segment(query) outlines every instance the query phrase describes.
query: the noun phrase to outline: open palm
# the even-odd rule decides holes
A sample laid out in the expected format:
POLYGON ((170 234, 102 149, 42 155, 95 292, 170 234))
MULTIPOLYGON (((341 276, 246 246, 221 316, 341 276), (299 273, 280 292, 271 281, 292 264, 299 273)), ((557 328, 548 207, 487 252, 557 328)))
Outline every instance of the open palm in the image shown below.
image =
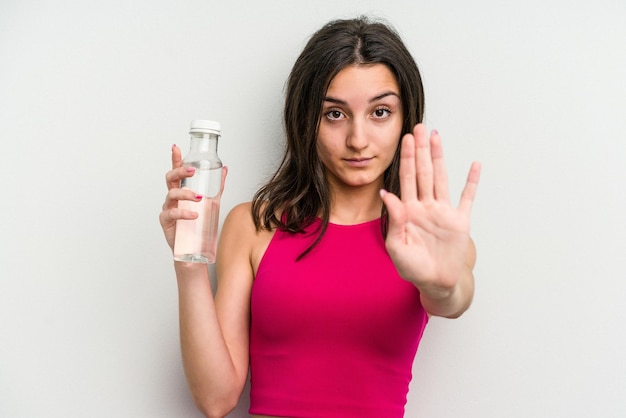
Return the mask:
POLYGON ((470 244, 470 214, 480 175, 480 164, 476 162, 472 164, 458 207, 451 206, 448 190, 448 182, 441 141, 438 133, 434 131, 428 136, 424 125, 418 123, 412 133, 404 136, 401 147, 400 177, 401 197, 385 192, 381 193, 389 214, 389 225, 386 241, 386 247, 400 275, 420 288, 450 289, 454 287, 464 267, 466 257, 470 244))

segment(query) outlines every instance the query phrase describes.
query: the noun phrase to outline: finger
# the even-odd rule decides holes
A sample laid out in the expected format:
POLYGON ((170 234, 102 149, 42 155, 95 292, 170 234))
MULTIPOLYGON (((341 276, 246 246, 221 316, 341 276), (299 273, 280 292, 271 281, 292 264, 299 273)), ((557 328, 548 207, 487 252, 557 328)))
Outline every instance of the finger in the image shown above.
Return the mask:
POLYGON ((220 189, 219 196, 221 196, 224 190, 226 178, 228 173, 228 167, 223 165, 222 170, 221 184, 220 189))
POLYGON ((195 167, 182 166, 173 169, 167 172, 165 178, 166 178, 166 182, 168 189, 179 188, 180 186, 180 181, 184 178, 193 176, 195 172, 195 167))
POLYGON ((461 211, 469 213, 471 210, 472 205, 475 198, 478 185, 480 177, 481 168, 481 164, 478 162, 474 162, 471 167, 468 175, 467 180, 460 199, 459 208, 461 211))
POLYGON ((176 168, 181 167, 183 163, 182 158, 182 154, 180 149, 175 143, 172 147, 172 153, 171 157, 172 161, 172 169, 176 168))
POLYGON ((436 130, 433 130, 430 140, 433 170, 434 184, 434 194, 436 200, 449 202, 448 180, 444 157, 442 144, 440 136, 436 130))
POLYGON ((188 177, 186 176, 179 176, 180 172, 179 170, 183 165, 183 161, 181 151, 179 147, 175 143, 171 149, 171 157, 172 169, 166 175, 166 181, 168 189, 179 187, 180 181, 183 177, 188 177))
POLYGON ((165 201, 162 207, 163 210, 170 210, 178 207, 178 202, 181 200, 186 200, 198 202, 202 199, 202 195, 196 194, 191 190, 187 189, 173 188, 168 191, 165 201))
POLYGON ((415 156, 416 176, 418 192, 418 197, 420 201, 432 200, 434 197, 433 186, 433 165, 431 153, 430 141, 427 134, 425 126, 423 124, 419 124, 414 127, 415 147, 415 156))
POLYGON ((402 140, 399 171, 400 189, 401 190, 400 195, 403 201, 416 200, 417 198, 417 190, 415 164, 415 139, 412 134, 405 134, 402 140))
POLYGON ((160 213, 159 218, 160 223, 164 227, 172 224, 179 220, 192 220, 198 218, 198 213, 194 211, 184 209, 176 208, 172 208, 174 209, 165 210, 160 213))
POLYGON ((407 219, 406 210, 404 205, 400 199, 395 195, 383 189, 380 192, 381 199, 386 207, 389 220, 387 234, 388 237, 397 235, 402 233, 407 219))

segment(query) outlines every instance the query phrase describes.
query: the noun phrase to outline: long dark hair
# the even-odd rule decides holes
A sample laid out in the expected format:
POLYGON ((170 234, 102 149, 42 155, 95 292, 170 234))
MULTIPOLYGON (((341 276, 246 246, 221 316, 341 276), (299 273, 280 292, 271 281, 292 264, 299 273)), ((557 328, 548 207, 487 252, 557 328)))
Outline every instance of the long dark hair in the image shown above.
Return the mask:
MULTIPOLYGON (((284 112, 284 126, 286 137, 285 149, 281 163, 270 181, 257 191, 252 202, 252 216, 257 230, 278 228, 295 233, 301 232, 319 216, 322 221, 322 227, 315 241, 299 258, 305 255, 320 241, 328 226, 330 214, 330 194, 323 164, 319 160, 316 145, 318 129, 324 98, 331 81, 338 72, 351 64, 385 64, 397 78, 404 117, 402 135, 411 131, 414 125, 422 121, 424 106, 424 97, 421 77, 415 61, 395 30, 386 24, 361 17, 356 19, 331 21, 311 37, 294 65, 287 82, 284 112)), ((399 195, 399 145, 392 162, 384 174, 384 189, 399 195)), ((382 207, 383 235, 386 231, 386 208, 382 207)))

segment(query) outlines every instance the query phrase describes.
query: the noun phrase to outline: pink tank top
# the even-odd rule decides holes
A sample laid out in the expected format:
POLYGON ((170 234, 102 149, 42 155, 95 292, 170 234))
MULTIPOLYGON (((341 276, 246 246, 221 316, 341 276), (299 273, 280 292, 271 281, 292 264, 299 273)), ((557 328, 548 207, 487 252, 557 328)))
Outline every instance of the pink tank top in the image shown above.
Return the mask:
POLYGON ((294 260, 315 240, 319 219, 307 229, 308 234, 295 234, 277 230, 261 261, 252 289, 250 344, 251 390, 250 413, 292 417, 390 418, 403 416, 415 353, 428 320, 427 314, 421 305, 417 288, 399 277, 385 249, 379 219, 361 224, 348 226, 330 224, 321 242, 299 262, 294 260))

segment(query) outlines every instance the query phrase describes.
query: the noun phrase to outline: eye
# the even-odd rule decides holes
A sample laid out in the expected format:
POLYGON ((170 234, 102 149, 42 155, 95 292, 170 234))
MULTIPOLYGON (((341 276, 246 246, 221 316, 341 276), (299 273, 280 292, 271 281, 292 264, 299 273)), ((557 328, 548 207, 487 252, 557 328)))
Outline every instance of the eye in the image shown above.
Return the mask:
POLYGON ((374 110, 372 114, 376 119, 382 119, 387 118, 391 114, 391 110, 386 107, 379 107, 374 110))
POLYGON ((325 114, 325 115, 328 119, 332 121, 339 120, 345 118, 345 116, 341 111, 334 109, 333 110, 327 111, 325 114))

